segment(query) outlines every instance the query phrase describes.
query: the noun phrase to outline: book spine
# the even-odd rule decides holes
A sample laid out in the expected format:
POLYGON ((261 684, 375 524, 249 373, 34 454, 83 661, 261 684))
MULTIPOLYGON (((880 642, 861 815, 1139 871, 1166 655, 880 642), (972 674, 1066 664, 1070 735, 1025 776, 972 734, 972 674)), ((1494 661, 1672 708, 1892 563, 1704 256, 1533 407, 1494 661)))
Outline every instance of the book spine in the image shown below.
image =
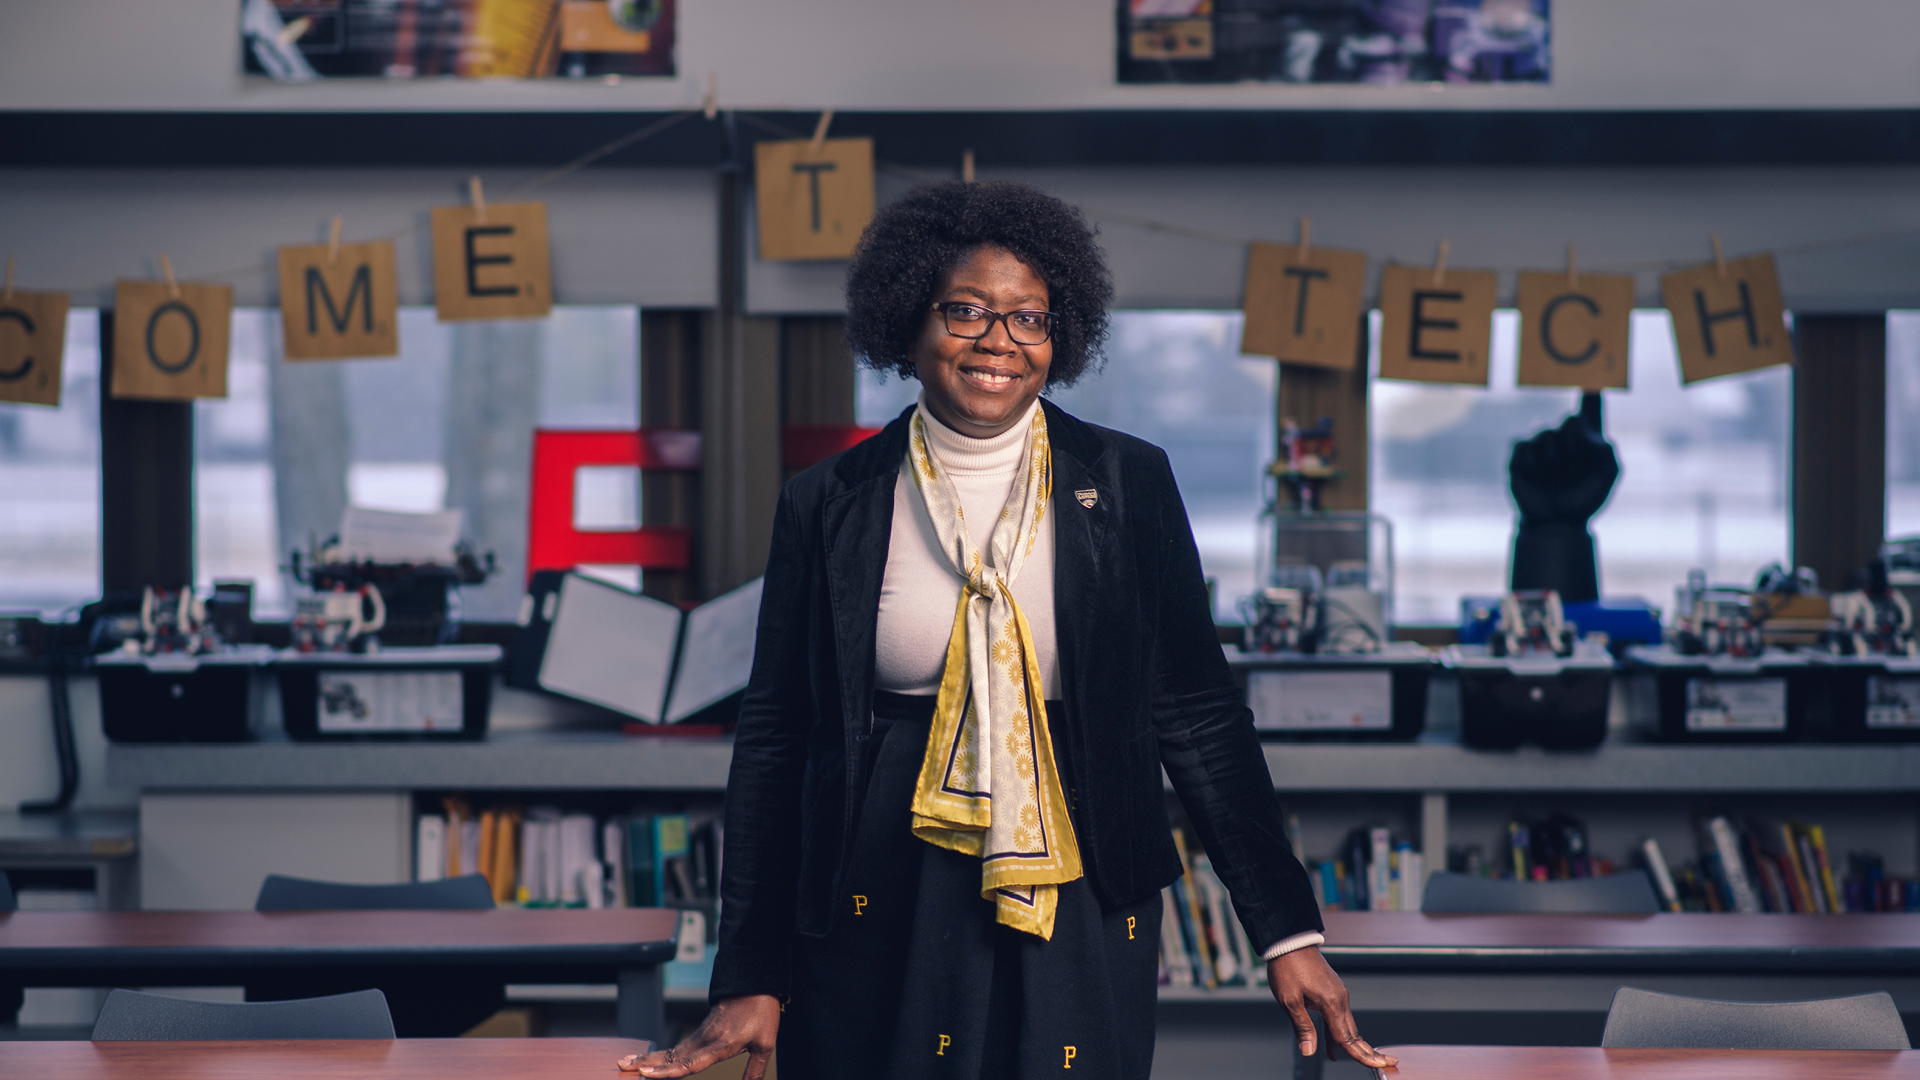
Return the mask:
POLYGON ((1759 913, 1761 906, 1757 894, 1746 873, 1740 847, 1729 820, 1722 815, 1710 819, 1707 824, 1733 909, 1741 913, 1759 913))
POLYGON ((1338 910, 1342 908, 1339 866, 1336 860, 1326 860, 1319 864, 1319 874, 1320 888, 1323 910, 1338 910))
POLYGON ((1213 959, 1209 952, 1201 903, 1194 880, 1193 864, 1182 832, 1176 828, 1172 834, 1183 871, 1182 876, 1175 886, 1180 890, 1184 915, 1190 920, 1197 982, 1211 989, 1215 987, 1213 959))
POLYGON ((447 819, 440 815, 421 815, 416 824, 415 861, 415 880, 424 882, 444 879, 447 866, 447 850, 446 841, 447 819))
POLYGON ((1665 908, 1671 912, 1683 911, 1678 891, 1657 839, 1649 837, 1643 840, 1641 847, 1647 870, 1651 876, 1665 908))
POLYGON ((1409 846, 1402 846, 1401 854, 1402 885, 1400 911, 1415 912, 1420 910, 1424 892, 1425 872, 1423 854, 1415 851, 1409 846))
POLYGON ((1786 875, 1795 904, 1795 910, 1802 913, 1812 913, 1816 911, 1811 892, 1810 882, 1800 864, 1797 843, 1792 825, 1782 822, 1779 826, 1781 848, 1777 858, 1786 870, 1786 875))
POLYGON ((1392 876, 1390 831, 1385 828, 1373 828, 1370 833, 1371 853, 1368 909, 1374 911, 1392 910, 1392 876))
POLYGON ((1508 831, 1510 855, 1515 880, 1526 881, 1532 878, 1528 854, 1530 840, 1527 827, 1518 820, 1508 822, 1508 831))
POLYGON ((1838 912, 1843 910, 1830 865, 1827 848, 1824 841, 1824 828, 1818 824, 1808 826, 1807 832, 1817 864, 1820 884, 1829 903, 1829 911, 1838 912))
POLYGON ((1796 829, 1796 836, 1801 864, 1808 880, 1808 889, 1813 901, 1813 911, 1822 914, 1831 913, 1833 908, 1829 906, 1827 893, 1822 884, 1819 873, 1819 865, 1811 839, 1806 831, 1796 829))
POLYGON ((1210 947, 1213 956, 1216 979, 1221 985, 1236 982, 1242 968, 1231 938, 1226 909, 1226 891, 1211 869, 1210 863, 1204 855, 1196 859, 1196 878, 1204 896, 1210 947))
POLYGON ((1161 943, 1163 962, 1166 968, 1169 984, 1177 986, 1191 986, 1193 982, 1193 966, 1185 945, 1181 926, 1182 920, 1172 887, 1161 889, 1163 905, 1161 932, 1161 943))

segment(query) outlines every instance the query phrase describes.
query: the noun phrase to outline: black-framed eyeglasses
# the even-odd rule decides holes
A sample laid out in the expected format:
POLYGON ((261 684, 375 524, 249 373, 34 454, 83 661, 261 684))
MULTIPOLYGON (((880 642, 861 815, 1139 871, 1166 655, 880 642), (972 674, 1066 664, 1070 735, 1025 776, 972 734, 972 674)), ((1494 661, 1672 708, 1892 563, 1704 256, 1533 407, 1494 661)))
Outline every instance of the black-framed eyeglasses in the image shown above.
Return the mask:
POLYGON ((1037 345, 1045 343, 1050 339, 1054 323, 1054 313, 1042 310, 1025 309, 1002 313, 977 304, 962 302, 942 302, 931 305, 931 310, 942 314, 947 332, 954 336, 969 339, 980 339, 987 335, 995 322, 1004 322, 1011 341, 1024 345, 1037 345))

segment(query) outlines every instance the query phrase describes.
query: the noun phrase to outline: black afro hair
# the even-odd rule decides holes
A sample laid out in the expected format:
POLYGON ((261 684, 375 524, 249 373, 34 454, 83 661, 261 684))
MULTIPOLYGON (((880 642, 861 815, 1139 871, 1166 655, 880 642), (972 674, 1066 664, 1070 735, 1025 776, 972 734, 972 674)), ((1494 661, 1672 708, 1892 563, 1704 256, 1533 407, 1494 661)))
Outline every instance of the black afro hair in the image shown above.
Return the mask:
POLYGON ((861 237, 848 270, 846 336, 853 353, 873 369, 914 376, 911 353, 941 278, 968 254, 986 245, 1005 249, 1026 264, 1046 283, 1055 320, 1047 387, 1071 385, 1098 361, 1107 333, 1107 311, 1114 290, 1093 231, 1079 210, 1026 184, 1014 182, 967 183, 951 181, 918 186, 901 199, 880 209, 861 237))

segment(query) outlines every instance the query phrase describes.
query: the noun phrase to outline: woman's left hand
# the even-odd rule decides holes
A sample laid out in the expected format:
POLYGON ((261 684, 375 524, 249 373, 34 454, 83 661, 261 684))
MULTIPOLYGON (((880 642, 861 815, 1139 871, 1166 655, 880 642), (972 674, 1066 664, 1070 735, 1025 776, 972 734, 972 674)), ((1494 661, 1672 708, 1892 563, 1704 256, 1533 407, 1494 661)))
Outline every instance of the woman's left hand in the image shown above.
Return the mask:
POLYGON ((1282 955, 1268 962, 1269 985, 1274 997, 1288 1012, 1296 1032, 1300 1054, 1305 1058, 1316 1052, 1317 1034, 1309 1010, 1319 1010, 1326 1019, 1330 1053, 1335 1045, 1364 1066, 1379 1068, 1397 1065, 1397 1058, 1378 1052, 1359 1035, 1350 1007, 1348 993, 1342 981, 1326 962, 1317 946, 1307 946, 1282 955))

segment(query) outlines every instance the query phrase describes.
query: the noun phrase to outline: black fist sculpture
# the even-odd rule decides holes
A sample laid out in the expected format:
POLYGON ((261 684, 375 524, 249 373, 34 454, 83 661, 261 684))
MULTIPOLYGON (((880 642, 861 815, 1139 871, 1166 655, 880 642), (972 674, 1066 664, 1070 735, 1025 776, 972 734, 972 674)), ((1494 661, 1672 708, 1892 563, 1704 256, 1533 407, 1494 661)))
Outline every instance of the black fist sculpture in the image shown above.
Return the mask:
POLYGON ((1595 544, 1587 522, 1607 501, 1620 471, 1615 451, 1603 436, 1600 394, 1584 393, 1579 411, 1556 428, 1548 429, 1514 445, 1509 467, 1512 494, 1520 515, 1513 553, 1510 586, 1515 591, 1549 589, 1557 591, 1563 602, 1593 601, 1599 597, 1595 544))

